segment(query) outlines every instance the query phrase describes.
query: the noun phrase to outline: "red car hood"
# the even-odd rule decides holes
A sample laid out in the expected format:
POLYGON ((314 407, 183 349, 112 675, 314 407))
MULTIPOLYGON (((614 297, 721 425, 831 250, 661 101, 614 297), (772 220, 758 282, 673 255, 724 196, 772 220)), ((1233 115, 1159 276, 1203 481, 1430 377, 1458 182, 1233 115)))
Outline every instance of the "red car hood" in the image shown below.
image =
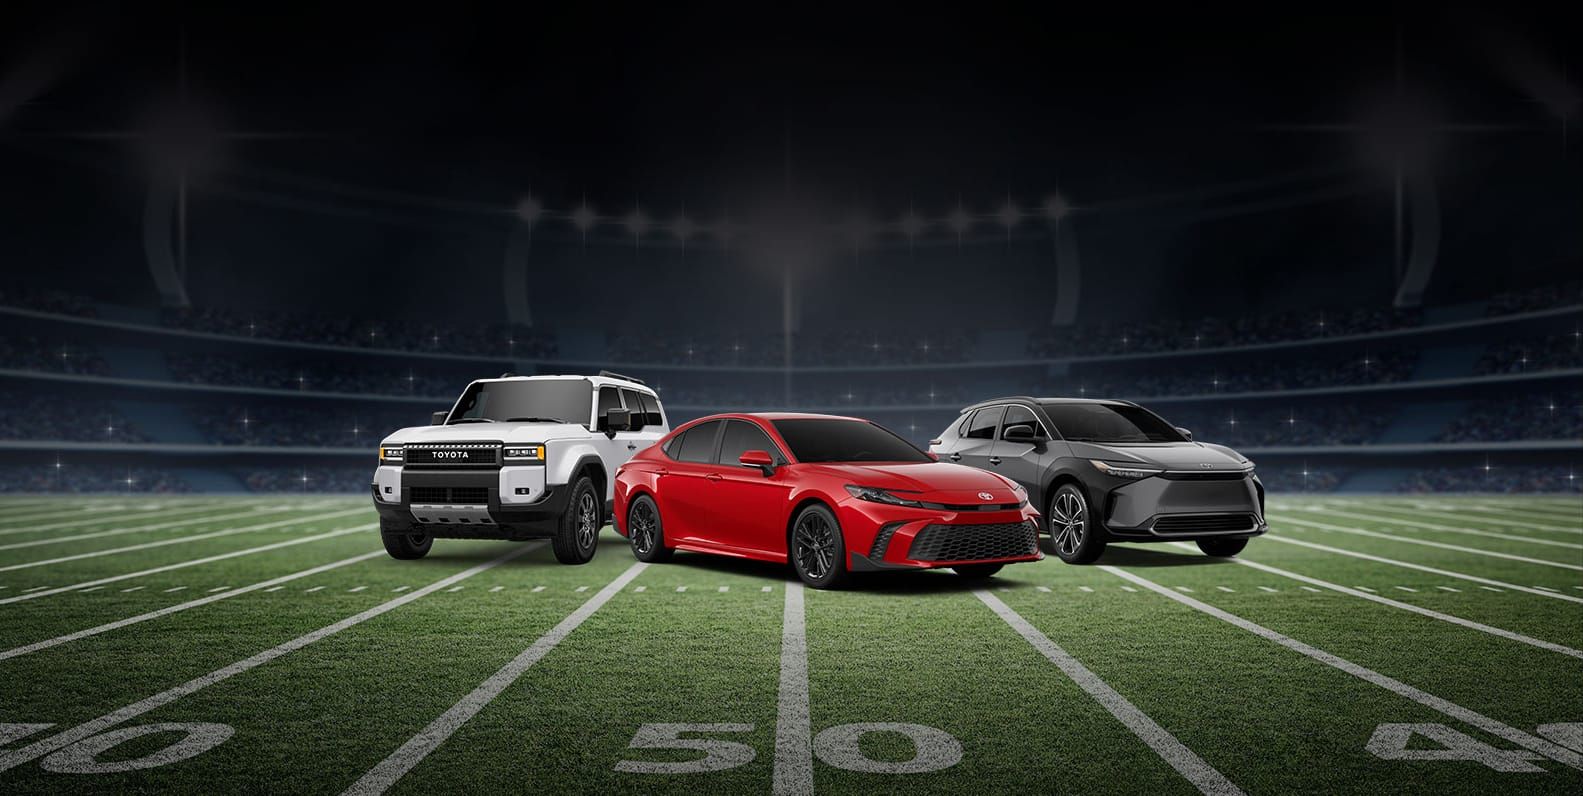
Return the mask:
POLYGON ((1006 479, 994 474, 962 465, 938 462, 924 463, 870 464, 839 464, 825 463, 800 465, 810 472, 842 480, 849 484, 915 493, 922 499, 946 503, 1015 502, 1021 499, 1006 479), (989 493, 991 497, 987 499, 979 496, 979 492, 989 493))

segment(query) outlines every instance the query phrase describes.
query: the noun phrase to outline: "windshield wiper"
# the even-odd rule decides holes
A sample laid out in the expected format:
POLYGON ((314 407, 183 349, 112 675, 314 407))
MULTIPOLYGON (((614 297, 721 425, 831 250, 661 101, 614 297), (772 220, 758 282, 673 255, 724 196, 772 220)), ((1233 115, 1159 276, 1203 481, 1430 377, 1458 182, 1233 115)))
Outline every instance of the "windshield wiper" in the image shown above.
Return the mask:
POLYGON ((463 418, 450 421, 448 425, 452 424, 475 423, 490 423, 497 422, 493 419, 484 417, 474 417, 470 418, 463 418))
POLYGON ((541 422, 564 423, 569 422, 562 419, 554 417, 522 416, 524 417, 513 417, 507 418, 505 422, 541 422))

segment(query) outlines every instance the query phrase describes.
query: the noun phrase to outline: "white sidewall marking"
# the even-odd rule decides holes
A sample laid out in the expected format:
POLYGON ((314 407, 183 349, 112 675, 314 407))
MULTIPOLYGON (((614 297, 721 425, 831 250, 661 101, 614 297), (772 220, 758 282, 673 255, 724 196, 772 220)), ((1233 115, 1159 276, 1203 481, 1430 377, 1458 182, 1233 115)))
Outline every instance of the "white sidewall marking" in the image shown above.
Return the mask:
POLYGON ((202 676, 16 750, 0 752, 0 771, 8 770, 103 732, 131 719, 174 702, 205 688, 265 664, 320 640, 383 614, 445 587, 490 569, 542 546, 539 542, 514 548, 505 554, 411 592, 202 676))
POLYGON ((154 768, 186 760, 211 749, 229 739, 236 732, 229 725, 213 723, 158 723, 117 729, 85 739, 44 758, 39 764, 44 770, 65 774, 107 774, 154 768), (182 738, 161 749, 138 758, 105 762, 98 760, 98 756, 118 745, 148 734, 183 732, 182 738))
POLYGON ((1205 794, 1239 794, 1243 791, 1090 670, 998 598, 983 589, 974 594, 1019 634, 1157 754, 1164 761, 1205 794))
POLYGON ((380 550, 349 558, 231 590, 226 592, 167 607, 135 616, 0 652, 0 660, 5 660, 172 614, 258 590, 272 591, 279 584, 331 570, 384 555, 384 551, 380 550))
POLYGON ((1383 539, 1395 542, 1444 549, 1468 554, 1577 571, 1583 571, 1583 565, 1527 557, 1427 540, 1409 538, 1395 535, 1354 528, 1333 525, 1288 517, 1282 517, 1278 521, 1304 525, 1330 531, 1383 539))
POLYGON ((629 749, 684 749, 702 751, 706 755, 699 759, 676 762, 664 762, 621 760, 615 766, 615 770, 628 773, 663 774, 696 774, 731 769, 751 762, 756 756, 755 750, 743 743, 717 739, 680 737, 682 733, 750 732, 753 728, 753 724, 737 723, 649 723, 640 726, 629 744, 629 749))
POLYGON ((1280 536, 1267 535, 1261 538, 1276 542, 1297 545, 1332 553, 1459 579, 1482 584, 1487 588, 1491 585, 1542 596, 1583 604, 1583 598, 1562 594, 1557 594, 1496 580, 1394 559, 1390 559, 1356 551, 1280 536))
POLYGON ((1190 607, 1358 678, 1371 683, 1491 734, 1536 752, 1573 768, 1583 769, 1583 755, 1539 737, 1530 734, 1402 682, 1185 595, 1180 594, 1133 573, 1103 565, 1098 568, 1190 607))
MULTIPOLYGON (((1491 626, 1406 603, 1275 567, 1241 558, 1232 558, 1234 562, 1257 570, 1303 582, 1431 618, 1573 657, 1583 659, 1583 651, 1491 626)), ((1197 549, 1177 542, 1176 546, 1186 549, 1197 549)))
POLYGON ((96 557, 135 551, 257 531, 292 525, 308 524, 354 513, 366 513, 366 509, 349 509, 310 517, 283 520, 275 522, 199 534, 127 546, 5 566, 0 568, 0 572, 32 568, 96 557))
MULTIPOLYGON (((296 545, 357 533, 363 533, 378 526, 371 523, 300 538, 281 541, 260 546, 176 563, 139 571, 51 589, 36 591, 7 598, 0 599, 0 605, 40 598, 81 589, 85 587, 107 584, 150 575, 283 548, 296 545)), ((182 590, 187 586, 162 590, 166 593, 182 590)))
POLYGON ((589 599, 571 614, 446 711, 348 788, 346 794, 382 794, 499 695, 642 572, 649 565, 638 561, 589 599))
POLYGON ((1367 743, 1365 749, 1381 759, 1394 760, 1467 761, 1480 763, 1496 771, 1508 773, 1544 773, 1546 770, 1527 761, 1544 758, 1532 751, 1499 749, 1442 724, 1434 723, 1386 723, 1378 726, 1367 743), (1441 748, 1408 750, 1407 746, 1414 734, 1423 736, 1439 744, 1441 748))
POLYGON ((910 774, 931 772, 951 767, 960 762, 963 756, 963 748, 958 740, 943 730, 920 724, 885 722, 881 723, 857 723, 834 726, 820 732, 813 740, 814 751, 822 762, 838 768, 865 773, 890 774, 910 774), (864 755, 858 745, 862 736, 874 732, 892 732, 907 736, 915 746, 914 758, 906 761, 876 761, 864 755))
POLYGON ((804 584, 799 581, 788 582, 785 590, 773 775, 773 793, 777 796, 806 796, 813 793, 812 751, 804 593, 804 584))

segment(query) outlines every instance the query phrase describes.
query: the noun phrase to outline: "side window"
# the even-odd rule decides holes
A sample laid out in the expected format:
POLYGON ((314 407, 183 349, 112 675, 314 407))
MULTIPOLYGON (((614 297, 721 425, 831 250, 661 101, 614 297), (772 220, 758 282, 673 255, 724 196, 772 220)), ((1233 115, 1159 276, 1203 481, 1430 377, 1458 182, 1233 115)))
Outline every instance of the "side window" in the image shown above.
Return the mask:
POLYGON ((647 413, 642 407, 639 398, 639 394, 634 390, 622 389, 621 393, 626 407, 630 414, 631 430, 636 431, 641 430, 646 424, 647 413))
POLYGON ((1004 438, 1004 429, 1017 425, 1026 425, 1037 435, 1042 435, 1042 427, 1033 413, 1029 408, 1019 405, 1014 405, 1007 408, 1002 426, 1001 438, 1004 438))
POLYGON ((607 411, 612 408, 621 408, 620 397, 617 388, 608 386, 599 388, 596 418, 596 431, 607 431, 607 411))
POLYGON ((683 462, 708 463, 712 461, 717 433, 722 421, 717 420, 705 423, 688 430, 681 438, 676 448, 676 459, 683 462))
POLYGON ((1005 407, 993 407, 980 410, 970 419, 963 437, 973 439, 994 439, 997 427, 1005 411, 1005 407))
POLYGON ((642 411, 645 413, 645 425, 659 426, 664 424, 664 420, 657 397, 639 393, 642 411))
POLYGON ((760 450, 768 452, 778 465, 784 463, 779 451, 764 432, 752 423, 739 420, 727 420, 721 443, 719 462, 725 465, 737 465, 743 452, 750 450, 760 450))

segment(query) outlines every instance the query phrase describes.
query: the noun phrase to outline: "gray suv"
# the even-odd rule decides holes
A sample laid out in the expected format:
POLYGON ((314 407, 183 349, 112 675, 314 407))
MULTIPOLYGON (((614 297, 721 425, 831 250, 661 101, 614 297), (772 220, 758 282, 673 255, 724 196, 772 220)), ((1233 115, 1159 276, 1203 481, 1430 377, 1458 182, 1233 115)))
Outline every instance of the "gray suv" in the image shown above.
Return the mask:
POLYGON ((1091 563, 1102 554, 1108 542, 1194 541, 1207 555, 1225 557, 1241 552, 1249 539, 1268 531, 1264 516, 1265 492, 1250 461, 1227 447, 1194 441, 1190 431, 1172 426, 1151 411, 1128 401, 1018 397, 992 399, 968 407, 929 447, 940 459, 999 473, 1020 483, 1045 516, 1045 530, 1051 535, 1056 555, 1071 564, 1091 563))

